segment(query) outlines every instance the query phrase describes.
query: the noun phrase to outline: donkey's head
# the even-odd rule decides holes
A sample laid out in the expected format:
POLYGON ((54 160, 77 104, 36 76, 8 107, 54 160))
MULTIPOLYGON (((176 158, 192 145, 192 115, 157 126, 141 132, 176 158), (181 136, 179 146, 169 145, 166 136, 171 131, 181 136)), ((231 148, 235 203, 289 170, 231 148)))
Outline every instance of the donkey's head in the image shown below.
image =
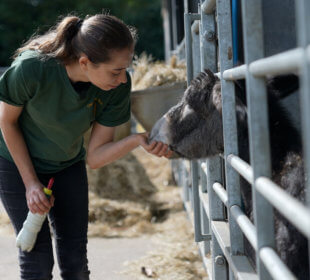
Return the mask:
POLYGON ((158 120, 152 129, 150 137, 150 142, 155 141, 160 141, 169 145, 170 149, 180 156, 191 159, 196 158, 208 157, 217 154, 223 150, 223 141, 221 109, 222 111, 220 83, 218 78, 209 70, 205 70, 194 79, 186 90, 180 102, 169 110, 162 118, 158 120))

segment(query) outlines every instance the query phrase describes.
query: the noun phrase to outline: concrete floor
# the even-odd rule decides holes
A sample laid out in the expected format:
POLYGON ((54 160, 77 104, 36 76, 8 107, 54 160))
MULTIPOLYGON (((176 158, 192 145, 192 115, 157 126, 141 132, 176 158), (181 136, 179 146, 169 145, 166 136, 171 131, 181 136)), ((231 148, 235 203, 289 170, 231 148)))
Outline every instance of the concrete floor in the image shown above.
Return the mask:
MULTIPOLYGON (((125 261, 139 259, 145 255, 152 249, 152 245, 149 239, 145 237, 140 237, 138 238, 115 238, 111 239, 99 238, 90 238, 88 244, 88 250, 89 268, 91 272, 91 279, 98 280, 96 279, 105 280, 133 280, 135 279, 127 275, 118 273, 126 268, 122 265, 125 261)), ((17 252, 15 245, 15 236, 6 234, 0 234, 0 279, 11 280, 15 280, 19 279, 19 272, 17 252)), ((53 275, 54 275, 53 280, 60 280, 58 265, 55 264, 53 275)), ((0 201, 0 211, 4 211, 1 204, 0 201)))

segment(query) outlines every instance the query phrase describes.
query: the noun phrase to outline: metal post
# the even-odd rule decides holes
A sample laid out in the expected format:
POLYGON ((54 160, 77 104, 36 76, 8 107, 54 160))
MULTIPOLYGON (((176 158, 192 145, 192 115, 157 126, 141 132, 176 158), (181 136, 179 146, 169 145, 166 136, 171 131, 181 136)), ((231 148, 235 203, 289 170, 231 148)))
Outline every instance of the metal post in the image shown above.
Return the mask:
MULTIPOLYGON (((206 4, 206 0, 203 4, 201 1, 202 10, 201 8, 200 35, 200 42, 201 64, 201 71, 207 68, 214 72, 217 72, 216 59, 216 36, 214 14, 213 9, 207 10, 205 8, 206 4)), ((206 163, 208 176, 207 181, 207 185, 209 200, 209 214, 210 212, 209 223, 212 220, 224 220, 224 209, 223 205, 218 197, 214 192, 212 187, 215 182, 222 182, 221 173, 221 159, 217 156, 211 159, 207 159, 206 163)), ((219 245, 213 244, 212 259, 212 273, 213 279, 225 279, 227 278, 222 278, 227 269, 227 263, 225 262, 220 266, 216 265, 215 258, 220 252, 219 245)), ((217 241, 212 230, 211 231, 212 243, 217 241)), ((213 7, 215 4, 214 0, 213 7)))
MULTIPOLYGON (((310 19, 309 15, 310 11, 310 4, 309 0, 300 0, 295 2, 296 8, 297 30, 297 37, 298 45, 303 48, 303 56, 301 60, 302 65, 301 72, 301 94, 300 98, 301 118, 302 127, 303 145, 305 163, 305 167, 306 177, 309 180, 306 180, 306 186, 307 200, 308 206, 310 209, 310 182, 309 178, 310 174, 310 143, 309 145, 310 137, 310 74, 310 64, 307 58, 307 54, 306 49, 309 44, 310 46, 310 19)), ((310 239, 308 239, 309 261, 309 270, 310 268, 310 239)))
MULTIPOLYGON (((193 57, 193 42, 196 48, 197 46, 197 38, 199 41, 199 36, 195 35, 194 36, 195 30, 192 31, 192 21, 201 19, 199 14, 184 14, 185 30, 186 49, 187 69, 187 84, 189 85, 194 76, 200 68, 199 43, 198 46, 198 52, 193 57), (198 59, 196 58, 198 55, 198 59)), ((192 196, 193 200, 192 207, 194 211, 195 242, 199 242, 203 240, 210 240, 210 235, 206 234, 207 235, 202 235, 200 206, 201 202, 199 196, 199 184, 198 180, 199 174, 197 161, 191 161, 192 188, 192 196)))
POLYGON ((194 201, 193 206, 194 214, 195 242, 199 242, 205 240, 210 240, 210 235, 208 234, 203 235, 202 233, 201 220, 201 215, 200 208, 201 202, 199 196, 199 185, 198 181, 199 177, 198 167, 198 163, 196 160, 192 160, 191 163, 192 186, 193 200, 194 201))
POLYGON ((186 56, 187 76, 187 84, 189 85, 191 80, 192 80, 194 75, 193 64, 193 51, 192 42, 191 29, 191 25, 194 20, 199 20, 201 15, 197 14, 193 14, 185 13, 184 16, 185 39, 186 52, 186 56))
POLYGON ((212 276, 212 280, 219 280, 217 279, 223 280, 227 279, 227 263, 225 258, 220 247, 216 238, 214 238, 212 242, 212 254, 214 258, 212 264, 212 272, 213 270, 212 276))
MULTIPOLYGON (((208 160, 207 159, 206 168, 208 174, 207 179, 207 184, 209 203, 209 214, 210 228, 212 228, 211 221, 223 221, 225 218, 224 207, 222 202, 213 189, 213 184, 216 182, 222 183, 222 166, 220 157, 217 156, 213 158, 208 160)), ((226 261, 225 261, 219 266, 216 260, 217 256, 221 256, 224 260, 223 254, 216 238, 212 229, 211 235, 212 240, 211 244, 212 250, 212 275, 213 279, 219 279, 223 280, 227 279, 227 273, 228 265, 226 261)))
MULTIPOLYGON (((204 71, 204 69, 209 68, 211 71, 216 72, 216 45, 215 41, 216 41, 215 29, 214 12, 206 14, 202 7, 201 12, 201 17, 199 30, 200 42, 200 47, 201 71, 204 71)), ((203 224, 205 224, 205 233, 211 232, 211 239, 214 240, 214 236, 212 235, 212 231, 210 232, 210 219, 206 214, 202 216, 203 220, 203 224)), ((201 181, 202 191, 205 192, 207 191, 207 179, 204 173, 200 167, 201 175, 201 181)), ((210 253, 210 242, 206 241, 204 243, 204 250, 205 254, 210 253)), ((208 166, 213 166, 212 159, 206 160, 209 162, 208 166)), ((203 0, 201 0, 201 8, 203 5, 203 0)), ((207 172, 212 177, 209 169, 207 172)), ((201 167, 202 160, 200 164, 201 167)))
POLYGON ((200 44, 199 27, 199 23, 195 22, 198 26, 198 30, 194 30, 194 28, 192 28, 193 47, 193 76, 195 77, 200 73, 201 69, 201 59, 200 44), (196 32, 197 31, 199 32, 196 32))
MULTIPOLYGON (((227 156, 231 154, 238 154, 238 148, 237 129, 235 107, 235 90, 233 82, 224 80, 222 76, 221 82, 223 127, 224 143, 225 171, 226 179, 226 186, 228 194, 228 210, 229 210, 232 205, 236 205, 241 206, 241 202, 239 178, 238 174, 233 169, 227 161, 227 156)), ((218 30, 219 38, 220 67, 221 77, 226 69, 230 69, 233 65, 232 48, 231 12, 230 11, 230 1, 218 0, 217 5, 218 30)), ((231 255, 237 255, 243 253, 243 236, 241 231, 235 220, 231 217, 230 210, 228 214, 230 230, 231 250, 231 255)))
MULTIPOLYGON (((264 79, 255 77, 247 71, 246 76, 247 101, 248 105, 248 118, 250 142, 250 151, 251 165, 253 168, 254 179, 253 186, 256 179, 260 176, 271 177, 269 136, 268 125, 268 113, 266 91, 264 79)), ((244 40, 245 60, 246 64, 248 65, 255 60, 262 58, 264 55, 262 16, 262 8, 261 0, 254 1, 242 0, 243 42, 244 40)), ((271 205, 252 187, 253 197, 254 220, 257 231, 257 241, 258 251, 263 247, 267 246, 275 248, 274 233, 273 210, 271 205)), ((256 254, 257 271, 260 279, 271 279, 270 275, 264 266, 258 254, 256 254)))

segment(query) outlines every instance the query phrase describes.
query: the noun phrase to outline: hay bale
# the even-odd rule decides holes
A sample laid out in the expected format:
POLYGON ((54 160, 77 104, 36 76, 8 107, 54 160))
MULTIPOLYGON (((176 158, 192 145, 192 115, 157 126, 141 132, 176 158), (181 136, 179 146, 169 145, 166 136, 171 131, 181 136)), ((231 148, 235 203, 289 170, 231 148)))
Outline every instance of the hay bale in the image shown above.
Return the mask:
POLYGON ((146 174, 145 170, 132 153, 128 153, 126 156, 101 168, 96 170, 88 169, 89 189, 100 197, 107 199, 112 199, 122 201, 122 200, 141 201, 147 202, 150 196, 157 191, 156 187, 151 182, 146 174))
POLYGON ((133 64, 132 85, 132 90, 140 90, 148 88, 162 85, 167 84, 172 84, 178 82, 186 81, 186 64, 177 60, 176 56, 174 56, 170 59, 170 63, 166 64, 165 62, 158 61, 154 61, 151 55, 147 56, 144 52, 138 58, 136 55, 133 64))

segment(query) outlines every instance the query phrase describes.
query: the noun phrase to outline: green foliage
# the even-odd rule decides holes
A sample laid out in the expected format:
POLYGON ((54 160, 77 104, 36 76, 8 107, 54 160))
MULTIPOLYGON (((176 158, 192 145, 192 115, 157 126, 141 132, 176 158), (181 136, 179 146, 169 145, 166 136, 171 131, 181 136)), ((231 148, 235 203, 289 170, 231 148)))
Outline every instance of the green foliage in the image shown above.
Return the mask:
POLYGON ((65 0, 0 0, 0 65, 5 66, 11 64, 11 58, 16 49, 34 33, 42 34, 57 22, 61 16, 69 14, 74 14, 82 17, 87 15, 91 15, 103 12, 107 12, 120 18, 127 24, 137 28, 139 37, 135 52, 139 54, 144 51, 159 59, 163 59, 163 41, 162 20, 160 12, 161 4, 161 0, 65 0))

